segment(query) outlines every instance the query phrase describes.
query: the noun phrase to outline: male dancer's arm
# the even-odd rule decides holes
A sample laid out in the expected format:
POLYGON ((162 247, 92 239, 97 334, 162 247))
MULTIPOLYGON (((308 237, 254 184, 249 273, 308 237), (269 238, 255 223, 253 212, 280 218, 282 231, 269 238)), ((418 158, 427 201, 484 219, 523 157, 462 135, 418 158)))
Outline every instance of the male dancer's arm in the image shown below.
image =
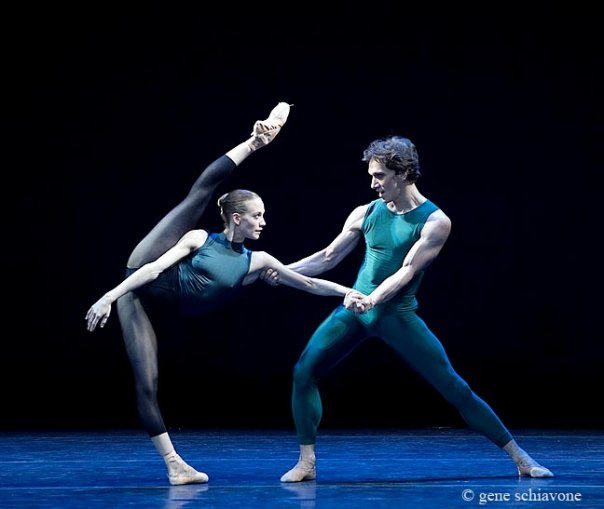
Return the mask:
MULTIPOLYGON (((309 256, 287 265, 288 268, 300 274, 307 276, 315 276, 323 273, 333 268, 339 263, 357 246, 362 235, 361 226, 368 205, 363 205, 354 209, 348 217, 341 232, 336 237, 327 247, 309 256)), ((268 273, 260 277, 264 280, 270 282, 271 275, 268 273)), ((278 273, 273 278, 278 280, 278 273)))

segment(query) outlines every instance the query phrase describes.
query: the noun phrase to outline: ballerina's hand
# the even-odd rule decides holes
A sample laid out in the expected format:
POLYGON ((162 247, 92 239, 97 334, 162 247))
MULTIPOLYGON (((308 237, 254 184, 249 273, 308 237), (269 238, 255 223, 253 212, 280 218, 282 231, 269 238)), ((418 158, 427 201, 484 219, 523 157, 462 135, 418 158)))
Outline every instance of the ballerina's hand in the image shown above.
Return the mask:
POLYGON ((85 318, 87 322, 87 330, 91 332, 95 330, 98 324, 102 328, 104 327, 111 313, 111 302, 107 297, 103 297, 90 307, 85 318))
POLYGON ((355 290, 350 290, 346 295, 344 299, 344 306, 349 310, 355 313, 364 313, 365 311, 362 305, 362 302, 365 297, 363 294, 355 290))

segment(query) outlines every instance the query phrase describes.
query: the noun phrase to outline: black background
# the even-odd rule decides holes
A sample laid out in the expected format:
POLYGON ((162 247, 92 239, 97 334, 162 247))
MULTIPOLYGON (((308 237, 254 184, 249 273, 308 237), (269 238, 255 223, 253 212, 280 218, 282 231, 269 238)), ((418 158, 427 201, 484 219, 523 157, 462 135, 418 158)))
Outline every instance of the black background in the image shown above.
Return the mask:
MULTIPOLYGON (((515 16, 402 16, 392 7, 373 4, 348 17, 297 12, 273 18, 261 12, 239 17, 221 16, 181 8, 87 5, 59 5, 7 13, 4 40, 4 218, 3 266, 5 270, 1 384, 3 428, 90 428, 138 426, 131 375, 115 314, 104 329, 91 334, 85 331, 84 314, 95 300, 121 280, 128 253, 153 224, 184 195, 202 167, 247 137, 255 120, 265 117, 278 100, 294 103, 288 123, 272 145, 248 159, 218 192, 240 187, 256 190, 265 200, 268 226, 260 239, 247 247, 267 251, 287 263, 327 246, 354 207, 374 199, 361 152, 372 139, 394 133, 412 138, 418 148, 423 174, 418 187, 453 219, 451 238, 427 274, 419 294, 420 314, 443 342, 456 369, 510 427, 601 427, 604 423, 600 391, 603 380, 600 277, 602 93, 600 28, 594 15, 515 16)), ((311 333, 339 301, 257 282, 225 309, 189 322, 157 321, 160 344, 160 401, 169 427, 293 427, 289 406, 292 367, 311 333)), ((456 412, 379 341, 371 338, 323 380, 324 427, 456 426, 462 423, 456 412)), ((352 285, 363 253, 360 248, 324 277, 352 285)), ((200 226, 220 228, 217 208, 209 207, 200 226)))

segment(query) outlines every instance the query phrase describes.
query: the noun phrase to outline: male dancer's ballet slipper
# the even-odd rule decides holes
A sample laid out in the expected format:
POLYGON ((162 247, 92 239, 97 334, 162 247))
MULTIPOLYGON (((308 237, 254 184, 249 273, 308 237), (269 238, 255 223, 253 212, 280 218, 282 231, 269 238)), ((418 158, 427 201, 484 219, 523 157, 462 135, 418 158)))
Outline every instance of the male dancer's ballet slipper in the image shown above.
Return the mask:
POLYGON ((518 466, 518 472, 520 477, 543 478, 549 478, 554 477, 554 474, 548 469, 538 464, 528 466, 530 465, 524 465, 518 466))

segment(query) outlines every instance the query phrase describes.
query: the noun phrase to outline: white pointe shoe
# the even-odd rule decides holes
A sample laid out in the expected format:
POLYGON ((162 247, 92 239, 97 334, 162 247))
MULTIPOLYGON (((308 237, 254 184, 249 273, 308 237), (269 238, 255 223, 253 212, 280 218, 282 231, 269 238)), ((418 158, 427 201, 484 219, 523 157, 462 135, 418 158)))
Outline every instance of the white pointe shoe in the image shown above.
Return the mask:
POLYGON ((289 483, 294 482, 310 481, 316 479, 316 471, 315 464, 304 461, 299 461, 294 467, 283 475, 280 479, 281 482, 289 483))
POLYGON ((178 454, 174 454, 167 460, 168 474, 169 481, 171 485, 177 485, 196 484, 207 483, 209 479, 207 474, 196 470, 185 462, 178 454))
POLYGON ((273 124, 275 123, 280 126, 283 126, 287 120, 292 105, 285 102, 279 102, 271 111, 268 118, 265 121, 266 123, 273 124))
POLYGON ((264 145, 270 143, 277 135, 287 120, 290 111, 291 105, 285 102, 279 102, 271 111, 267 119, 256 121, 251 134, 264 145))

